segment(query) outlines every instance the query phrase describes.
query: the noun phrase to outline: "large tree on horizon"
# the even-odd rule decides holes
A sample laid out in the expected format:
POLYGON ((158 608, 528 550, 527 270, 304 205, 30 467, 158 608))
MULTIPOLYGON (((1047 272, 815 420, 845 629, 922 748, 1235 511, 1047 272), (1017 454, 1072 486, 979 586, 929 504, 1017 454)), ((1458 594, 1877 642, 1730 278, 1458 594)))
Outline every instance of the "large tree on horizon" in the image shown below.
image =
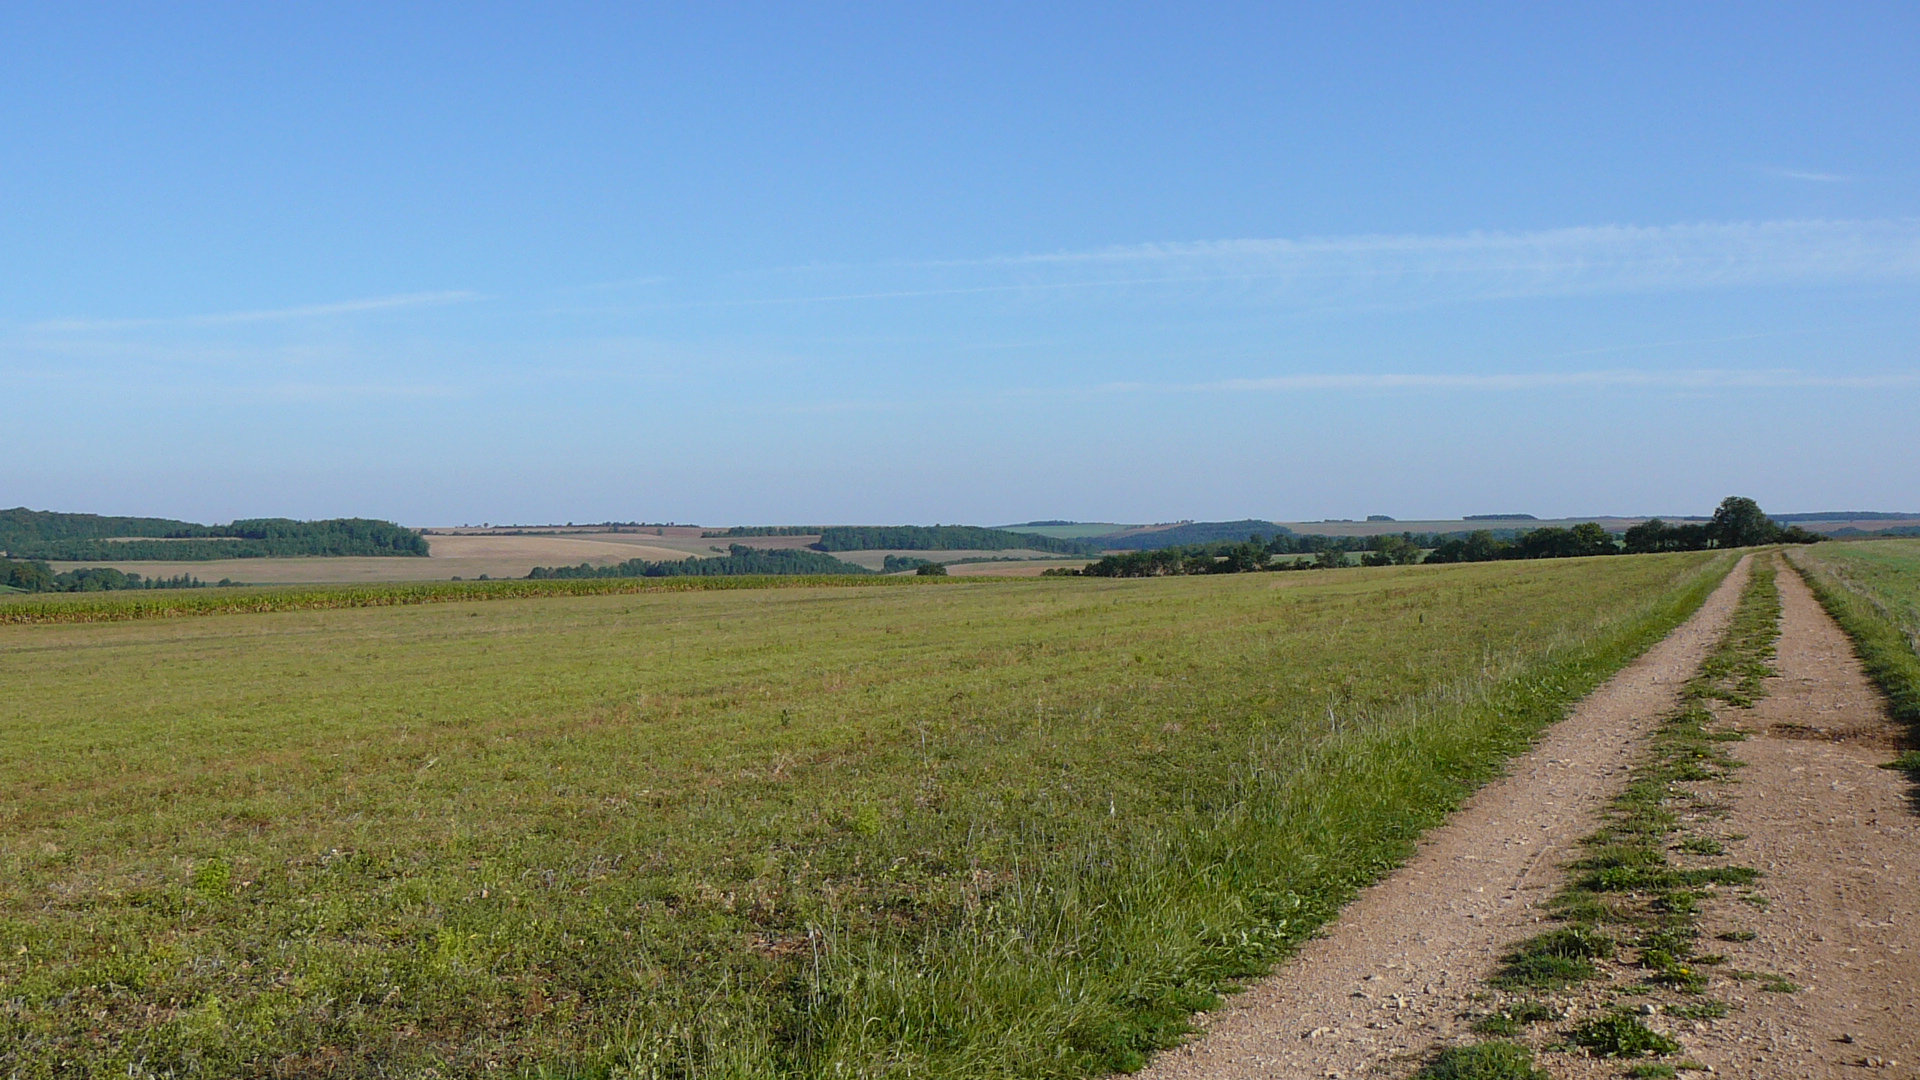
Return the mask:
POLYGON ((1720 503, 1713 515, 1709 528, 1719 547, 1726 548, 1753 546, 1773 542, 1779 533, 1779 526, 1770 519, 1754 499, 1730 495, 1720 503))

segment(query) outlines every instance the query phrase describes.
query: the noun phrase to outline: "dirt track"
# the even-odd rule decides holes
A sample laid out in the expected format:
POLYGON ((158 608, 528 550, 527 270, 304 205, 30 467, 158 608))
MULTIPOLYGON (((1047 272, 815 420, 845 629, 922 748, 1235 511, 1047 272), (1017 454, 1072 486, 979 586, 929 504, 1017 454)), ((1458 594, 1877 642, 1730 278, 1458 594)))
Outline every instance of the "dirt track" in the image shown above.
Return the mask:
MULTIPOLYGON (((1500 955, 1546 922, 1541 907, 1562 879, 1561 865, 1623 784, 1637 745, 1675 704, 1679 690, 1721 634, 1748 575, 1745 560, 1690 621, 1595 693, 1425 842, 1413 860, 1353 902, 1327 931, 1269 978, 1202 1021, 1203 1035, 1156 1058, 1142 1075, 1156 1080, 1407 1077, 1440 1046, 1477 1041, 1466 1019, 1500 955)), ((1753 929, 1755 941, 1728 947, 1729 965, 1783 974, 1807 988, 1795 994, 1750 993, 1745 984, 1724 995, 1737 1009, 1729 1018, 1674 1030, 1688 1055, 1726 1076, 1920 1076, 1920 828, 1904 777, 1880 768, 1896 735, 1844 638, 1790 569, 1778 575, 1785 605, 1777 677, 1760 707, 1735 719, 1768 733, 1735 747, 1744 762, 1727 832, 1746 837, 1733 847, 1741 860, 1766 872, 1758 890, 1773 901, 1763 913, 1741 905, 1742 927, 1707 925, 1705 930, 1753 929)), ((1618 1063, 1580 1060, 1569 1075, 1619 1076, 1618 1063)))
POLYGON ((1744 560, 1693 618, 1590 696, 1503 777, 1484 788, 1445 825, 1429 834, 1413 860, 1351 903, 1327 932, 1266 980, 1205 1018, 1205 1036, 1156 1058, 1141 1075, 1156 1080, 1386 1076, 1409 1074, 1439 1044, 1472 1040, 1462 1015, 1501 953, 1544 921, 1540 906, 1550 896, 1571 849, 1593 826, 1596 814, 1623 785, 1635 745, 1675 705, 1679 691, 1720 637, 1749 574, 1744 560))

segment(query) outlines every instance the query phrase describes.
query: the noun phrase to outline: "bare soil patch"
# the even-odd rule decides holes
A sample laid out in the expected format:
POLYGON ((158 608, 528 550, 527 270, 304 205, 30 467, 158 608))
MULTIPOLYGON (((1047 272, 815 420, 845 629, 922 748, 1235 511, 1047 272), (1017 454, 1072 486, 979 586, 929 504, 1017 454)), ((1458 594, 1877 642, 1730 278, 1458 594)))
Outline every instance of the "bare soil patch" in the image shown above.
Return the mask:
POLYGON ((1474 1041, 1467 1018, 1501 954, 1546 923, 1544 907, 1579 841, 1592 830, 1599 811, 1622 787, 1637 744, 1677 704, 1679 692, 1720 637, 1747 579, 1750 559, 1743 561, 1693 618, 1598 690, 1513 764, 1510 774, 1484 788, 1444 826, 1429 835, 1414 858, 1350 904, 1332 926, 1280 970, 1215 1013, 1197 1018, 1204 1036, 1156 1058, 1141 1075, 1155 1079, 1404 1076, 1443 1044, 1474 1041))

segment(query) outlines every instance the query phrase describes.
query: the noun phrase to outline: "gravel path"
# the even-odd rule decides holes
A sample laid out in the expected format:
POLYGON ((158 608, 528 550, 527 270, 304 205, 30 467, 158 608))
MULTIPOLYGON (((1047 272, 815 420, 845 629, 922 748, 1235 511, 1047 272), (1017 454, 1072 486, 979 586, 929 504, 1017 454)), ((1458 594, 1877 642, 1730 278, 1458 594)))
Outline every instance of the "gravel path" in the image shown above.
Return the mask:
POLYGON ((1717 947, 1733 968, 1783 975, 1802 989, 1788 995, 1736 987, 1723 996, 1736 1007, 1731 1016, 1680 1035, 1690 1054, 1723 1075, 1809 1078, 1920 1077, 1920 829, 1911 780, 1878 766, 1892 758, 1903 734, 1888 720, 1880 695, 1864 674, 1848 640, 1795 573, 1784 569, 1778 579, 1783 601, 1782 633, 1768 694, 1749 714, 1727 709, 1723 715, 1755 736, 1730 748, 1744 764, 1724 830, 1746 838, 1728 845, 1735 860, 1763 871, 1757 890, 1771 902, 1765 909, 1720 911, 1702 927, 1708 936, 1728 930, 1752 930, 1754 941, 1717 947))
POLYGON ((1742 562, 1693 618, 1581 703, 1570 717, 1546 733, 1535 749, 1514 761, 1509 775, 1488 785, 1446 824, 1428 835, 1414 859, 1350 903, 1335 922, 1275 974, 1201 1019, 1202 1037, 1156 1057, 1140 1075, 1151 1080, 1404 1076, 1440 1044, 1472 1040, 1461 1017, 1502 953, 1545 921, 1540 905, 1551 896, 1574 845, 1595 827, 1597 813, 1623 787, 1636 745, 1677 703, 1679 691, 1721 636, 1748 576, 1748 559, 1742 562))

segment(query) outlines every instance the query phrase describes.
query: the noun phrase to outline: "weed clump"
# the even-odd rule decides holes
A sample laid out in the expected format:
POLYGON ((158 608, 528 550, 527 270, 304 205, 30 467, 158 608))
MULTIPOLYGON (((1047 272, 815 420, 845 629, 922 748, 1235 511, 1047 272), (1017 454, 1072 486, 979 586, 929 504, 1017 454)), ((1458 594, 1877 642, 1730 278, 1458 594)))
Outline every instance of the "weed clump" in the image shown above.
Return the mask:
POLYGON ((1543 1002, 1529 999, 1509 1004, 1498 1011, 1475 1022, 1473 1028, 1476 1032, 1489 1035, 1510 1036, 1519 1034, 1527 1025, 1558 1020, 1562 1014, 1543 1002))
POLYGON ((1512 1042, 1494 1041, 1465 1046, 1447 1048, 1417 1074, 1415 1080, 1550 1080, 1549 1074, 1535 1066, 1533 1052, 1525 1046, 1512 1042))
POLYGON ((1612 939, 1585 926, 1570 926, 1545 933, 1524 941, 1503 959, 1503 966, 1489 981, 1492 985, 1506 989, 1529 988, 1548 989, 1562 987, 1593 977, 1597 973, 1592 961, 1612 956, 1616 946, 1612 939))
POLYGON ((1630 1058, 1677 1053, 1682 1047, 1674 1040, 1650 1029, 1635 1016, 1624 1012, 1614 1012, 1575 1028, 1571 1034, 1572 1041, 1595 1056, 1611 1058, 1630 1058))

